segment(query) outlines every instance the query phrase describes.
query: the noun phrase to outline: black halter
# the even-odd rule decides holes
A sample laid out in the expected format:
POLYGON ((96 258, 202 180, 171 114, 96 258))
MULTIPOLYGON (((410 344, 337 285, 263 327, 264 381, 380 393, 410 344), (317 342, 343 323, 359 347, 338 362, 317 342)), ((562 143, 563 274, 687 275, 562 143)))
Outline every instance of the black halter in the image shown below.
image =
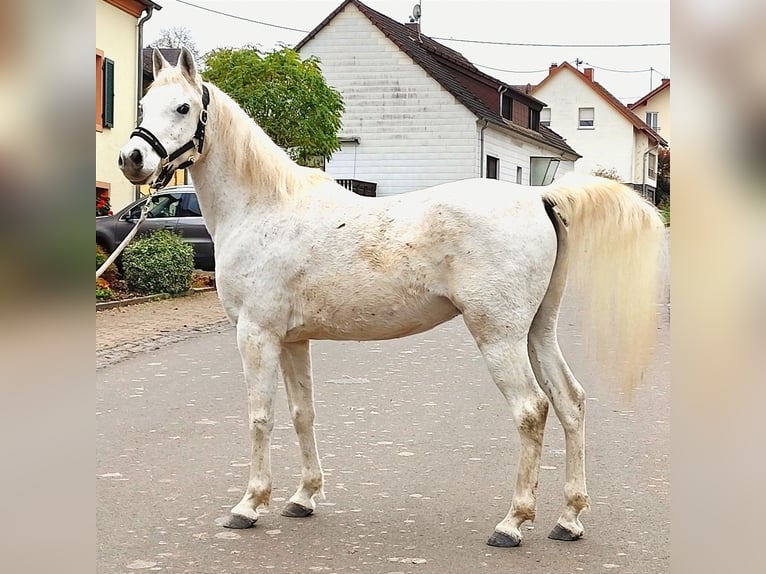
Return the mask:
POLYGON ((203 149, 208 114, 207 109, 210 99, 208 88, 203 84, 202 89, 202 100, 203 108, 200 113, 196 131, 192 139, 170 155, 157 137, 148 130, 142 127, 138 127, 131 132, 130 137, 136 136, 145 140, 160 157, 162 168, 157 178, 150 186, 155 190, 164 188, 169 182, 176 170, 188 167, 194 163, 203 149), (196 149, 197 155, 193 154, 184 162, 177 166, 173 166, 172 162, 191 149, 196 149))

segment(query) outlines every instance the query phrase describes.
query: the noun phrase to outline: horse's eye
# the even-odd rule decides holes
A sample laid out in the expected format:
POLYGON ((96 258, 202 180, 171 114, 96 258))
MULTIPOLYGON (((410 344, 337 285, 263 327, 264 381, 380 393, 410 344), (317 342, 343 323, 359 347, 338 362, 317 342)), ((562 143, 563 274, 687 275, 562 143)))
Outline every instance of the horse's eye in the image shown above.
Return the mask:
POLYGON ((176 111, 181 114, 187 114, 190 108, 188 104, 184 103, 179 106, 176 111))
POLYGON ((143 117, 143 108, 141 104, 139 104, 138 107, 138 116, 137 121, 139 125, 142 121, 143 117))

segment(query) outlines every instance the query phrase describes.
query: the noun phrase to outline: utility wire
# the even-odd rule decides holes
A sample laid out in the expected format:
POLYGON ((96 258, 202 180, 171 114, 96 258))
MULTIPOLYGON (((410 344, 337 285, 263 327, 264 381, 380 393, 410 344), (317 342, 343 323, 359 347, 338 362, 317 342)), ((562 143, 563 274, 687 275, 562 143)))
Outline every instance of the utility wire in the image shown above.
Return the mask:
MULTIPOLYGON (((457 42, 524 47, 554 47, 577 48, 611 48, 634 47, 670 46, 670 42, 662 43, 609 44, 556 44, 534 43, 519 43, 465 39, 430 36, 433 40, 443 40, 457 42)), ((183 0, 176 0, 176 2, 220 15, 265 26, 284 30, 304 33, 308 33, 310 30, 301 29, 269 23, 233 14, 220 11, 183 0)))
POLYGON ((310 31, 284 26, 278 25, 256 20, 237 15, 216 10, 188 2, 184 0, 176 0, 176 2, 190 6, 213 13, 261 25, 280 29, 284 30, 304 33, 308 33, 310 31))
POLYGON ((556 44, 534 43, 520 43, 491 41, 453 38, 431 36, 432 39, 439 40, 458 42, 481 44, 510 46, 523 47, 549 47, 572 48, 615 48, 665 46, 670 46, 670 42, 650 43, 614 44, 556 44))
POLYGON ((549 69, 531 70, 514 70, 502 69, 484 65, 476 63, 474 65, 478 66, 478 67, 487 69, 495 71, 511 73, 520 74, 526 74, 547 72, 549 69))
POLYGON ((638 73, 655 72, 663 76, 667 76, 657 69, 653 67, 647 69, 635 70, 625 70, 613 69, 604 67, 600 67, 588 62, 584 62, 585 65, 601 70, 618 73, 638 73))

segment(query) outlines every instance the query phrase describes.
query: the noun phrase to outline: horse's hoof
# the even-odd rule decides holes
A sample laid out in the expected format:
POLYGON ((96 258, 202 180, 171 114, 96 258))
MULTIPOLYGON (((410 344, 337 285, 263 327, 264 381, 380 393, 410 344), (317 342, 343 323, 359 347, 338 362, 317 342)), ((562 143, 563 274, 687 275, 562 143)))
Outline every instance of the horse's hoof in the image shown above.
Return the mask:
POLYGON ((241 515, 235 514, 231 514, 222 524, 225 528, 236 529, 245 529, 253 527, 257 523, 257 518, 255 519, 249 518, 241 515))
POLYGON ((521 538, 516 535, 510 535, 499 531, 495 531, 487 542, 488 545, 496 547, 518 547, 521 543, 521 538))
POLYGON ((562 526, 563 525, 557 523, 548 536, 548 538, 555 540, 564 541, 574 541, 580 539, 582 536, 582 532, 578 533, 575 533, 562 526))
POLYGON ((293 502, 288 502, 282 510, 281 514, 286 517, 301 518, 309 516, 313 513, 313 509, 293 502))

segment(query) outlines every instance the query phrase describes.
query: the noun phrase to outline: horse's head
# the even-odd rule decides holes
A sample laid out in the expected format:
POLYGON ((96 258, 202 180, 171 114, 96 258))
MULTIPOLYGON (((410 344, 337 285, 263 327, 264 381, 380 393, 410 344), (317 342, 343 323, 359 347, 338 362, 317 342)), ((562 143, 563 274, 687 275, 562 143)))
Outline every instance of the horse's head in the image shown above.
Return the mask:
POLYGON ((189 165, 197 159, 203 147, 209 95, 197 72, 193 57, 186 48, 182 48, 176 67, 170 65, 156 48, 153 53, 154 83, 140 102, 143 112, 139 127, 131 133, 129 141, 120 149, 118 163, 126 178, 135 184, 149 184, 160 189, 166 185, 175 170, 189 165))

